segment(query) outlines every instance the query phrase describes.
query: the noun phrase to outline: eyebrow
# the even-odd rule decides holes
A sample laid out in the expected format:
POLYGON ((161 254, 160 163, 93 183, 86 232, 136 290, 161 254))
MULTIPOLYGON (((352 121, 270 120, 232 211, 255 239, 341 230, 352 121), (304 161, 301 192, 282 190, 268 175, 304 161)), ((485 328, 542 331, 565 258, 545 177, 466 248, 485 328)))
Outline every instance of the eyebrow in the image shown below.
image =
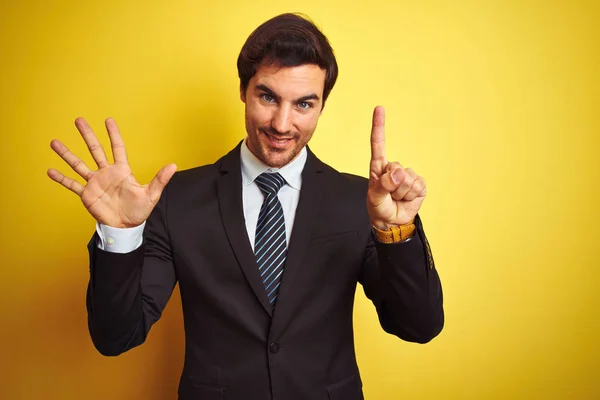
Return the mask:
MULTIPOLYGON (((255 88, 259 90, 267 93, 278 101, 282 100, 280 96, 267 86, 263 84, 258 84, 255 88)), ((311 94, 304 96, 301 97, 295 100, 296 103, 298 103, 310 100, 319 100, 319 96, 315 93, 311 93, 311 94)))

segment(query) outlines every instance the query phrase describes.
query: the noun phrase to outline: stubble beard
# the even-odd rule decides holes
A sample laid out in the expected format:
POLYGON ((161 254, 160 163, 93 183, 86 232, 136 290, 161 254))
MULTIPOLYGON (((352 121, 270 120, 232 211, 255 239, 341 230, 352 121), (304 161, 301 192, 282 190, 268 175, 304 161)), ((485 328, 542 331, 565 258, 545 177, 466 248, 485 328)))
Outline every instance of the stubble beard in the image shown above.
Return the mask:
MULTIPOLYGON (((272 168, 280 168, 288 164, 296 158, 304 145, 298 147, 298 142, 299 138, 297 134, 291 135, 293 142, 292 148, 284 149, 271 148, 267 142, 268 138, 264 138, 265 141, 261 140, 261 135, 266 135, 265 132, 271 133, 274 137, 278 135, 272 133, 267 129, 260 129, 252 130, 256 133, 254 135, 248 134, 248 138, 249 150, 260 160, 265 164, 272 168)), ((249 126, 247 126, 247 132, 251 131, 249 126)))
POLYGON ((257 137, 256 143, 252 143, 252 147, 256 149, 259 154, 255 154, 261 161, 270 167, 275 168, 280 168, 286 165, 296 158, 299 152, 295 146, 288 149, 280 149, 272 148, 267 144, 262 143, 257 137))

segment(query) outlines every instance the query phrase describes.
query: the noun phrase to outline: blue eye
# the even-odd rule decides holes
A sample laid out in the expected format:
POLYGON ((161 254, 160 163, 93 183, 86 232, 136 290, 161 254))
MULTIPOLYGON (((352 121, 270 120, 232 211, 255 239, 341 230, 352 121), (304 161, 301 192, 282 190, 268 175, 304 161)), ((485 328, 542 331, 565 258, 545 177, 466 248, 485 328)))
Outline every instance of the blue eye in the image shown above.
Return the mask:
POLYGON ((308 102, 300 102, 299 104, 298 102, 298 107, 301 109, 305 110, 310 108, 311 106, 312 108, 312 104, 308 102))
POLYGON ((272 95, 264 93, 260 95, 262 96, 261 97, 264 101, 269 102, 273 102, 275 99, 272 95))

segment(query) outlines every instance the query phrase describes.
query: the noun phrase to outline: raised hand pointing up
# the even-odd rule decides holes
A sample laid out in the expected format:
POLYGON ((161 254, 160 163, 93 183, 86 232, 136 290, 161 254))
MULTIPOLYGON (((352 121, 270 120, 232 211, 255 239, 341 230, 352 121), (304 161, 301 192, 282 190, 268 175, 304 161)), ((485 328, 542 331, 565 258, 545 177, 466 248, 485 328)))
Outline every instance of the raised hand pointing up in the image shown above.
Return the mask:
POLYGON ((426 195, 426 187, 424 179, 416 174, 411 168, 405 168, 397 162, 388 162, 385 153, 385 111, 383 107, 379 106, 374 109, 371 137, 371 153, 369 187, 367 195, 367 208, 372 224, 379 229, 387 229, 391 227, 411 223, 417 214, 426 195))
POLYGON ((114 160, 114 164, 109 164, 103 148, 87 122, 82 118, 77 118, 75 123, 98 167, 96 171, 91 170, 85 163, 76 156, 62 143, 56 139, 51 142, 51 148, 79 175, 87 182, 84 186, 77 181, 66 176, 55 169, 48 169, 48 176, 80 197, 85 207, 98 222, 112 227, 124 228, 137 226, 146 221, 161 195, 162 191, 177 169, 176 164, 168 164, 160 170, 148 185, 140 185, 134 177, 128 163, 125 147, 117 126, 114 120, 109 118, 105 123, 109 136, 114 160))

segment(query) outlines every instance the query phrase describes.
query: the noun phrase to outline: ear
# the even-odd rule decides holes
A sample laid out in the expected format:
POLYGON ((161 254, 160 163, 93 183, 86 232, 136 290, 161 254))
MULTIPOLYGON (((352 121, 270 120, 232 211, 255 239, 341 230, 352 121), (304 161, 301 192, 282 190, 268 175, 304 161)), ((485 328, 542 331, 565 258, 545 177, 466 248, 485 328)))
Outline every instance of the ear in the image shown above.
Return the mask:
POLYGON ((243 87, 241 83, 240 84, 240 98, 243 103, 246 103, 246 95, 243 87))

